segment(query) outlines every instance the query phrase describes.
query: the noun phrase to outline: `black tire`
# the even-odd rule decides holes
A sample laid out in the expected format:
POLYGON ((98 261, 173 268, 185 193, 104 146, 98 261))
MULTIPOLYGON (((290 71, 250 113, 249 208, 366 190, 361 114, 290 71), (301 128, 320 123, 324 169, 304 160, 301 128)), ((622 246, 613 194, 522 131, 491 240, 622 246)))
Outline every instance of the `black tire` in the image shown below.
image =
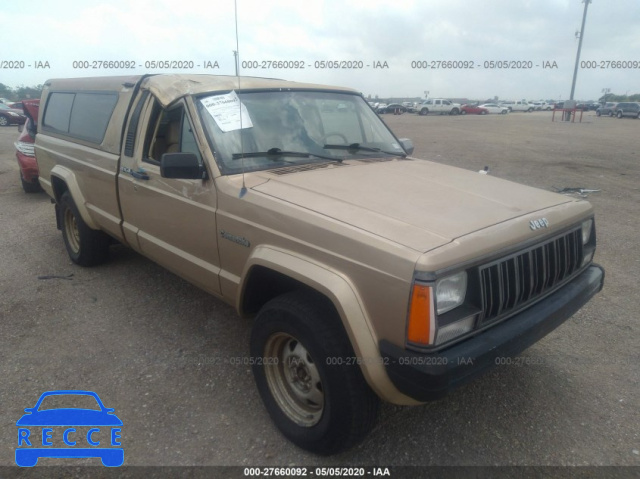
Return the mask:
POLYGON ((43 191, 38 181, 33 182, 29 182, 25 180, 21 172, 20 173, 20 178, 22 187, 24 192, 27 193, 35 193, 43 191))
POLYGON ((106 261, 108 257, 108 250, 110 242, 110 237, 103 232, 91 229, 83 220, 68 190, 61 196, 59 205, 62 231, 64 242, 69 256, 74 263, 84 266, 93 266, 98 265, 106 261))
POLYGON ((462 115, 466 115, 467 114, 466 110, 461 110, 460 114, 462 115))
POLYGON ((6 126, 9 125, 9 121, 7 117, 3 115, 0 115, 0 127, 6 126))
POLYGON ((618 111, 616 115, 618 119, 622 118, 622 116, 623 116, 621 111, 618 111))
POLYGON ((502 109, 501 114, 506 114, 510 111, 508 110, 503 110, 502 109))
POLYGON ((358 365, 347 361, 355 356, 343 326, 333 306, 326 298, 310 292, 295 291, 275 298, 263 306, 257 317, 251 334, 250 349, 254 363, 252 367, 258 390, 272 419, 283 435, 299 447, 318 454, 328 455, 344 451, 361 441, 374 426, 379 400, 367 384, 358 365))
POLYGON ((480 113, 480 115, 486 115, 487 113, 487 111, 486 110, 482 110, 480 113))
POLYGON ((456 108, 455 108, 451 110, 450 115, 454 115, 454 116, 459 114, 460 111, 456 108))
POLYGON ((427 108, 424 108, 419 111, 419 115, 423 116, 428 115, 429 111, 427 108))

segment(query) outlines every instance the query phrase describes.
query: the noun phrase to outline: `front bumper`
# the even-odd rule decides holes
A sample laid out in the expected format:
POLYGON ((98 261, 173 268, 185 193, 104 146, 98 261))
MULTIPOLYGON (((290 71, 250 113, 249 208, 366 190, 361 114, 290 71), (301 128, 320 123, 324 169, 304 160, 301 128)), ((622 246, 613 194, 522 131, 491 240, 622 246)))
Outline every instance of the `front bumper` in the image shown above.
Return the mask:
POLYGON ((529 347, 568 319, 601 290, 604 283, 604 269, 597 265, 592 265, 570 282, 538 303, 493 327, 469 339, 437 352, 429 353, 418 353, 396 346, 385 340, 380 341, 380 352, 385 362, 387 374, 399 391, 418 401, 425 401, 437 399, 445 395, 451 390, 474 378, 494 365, 502 358, 514 356, 529 347))

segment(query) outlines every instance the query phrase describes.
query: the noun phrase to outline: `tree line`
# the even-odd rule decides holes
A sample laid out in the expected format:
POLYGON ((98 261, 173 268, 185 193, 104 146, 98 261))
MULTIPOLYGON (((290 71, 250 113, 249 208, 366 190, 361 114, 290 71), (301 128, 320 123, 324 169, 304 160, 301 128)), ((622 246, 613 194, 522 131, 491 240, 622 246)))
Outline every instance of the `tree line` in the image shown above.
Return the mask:
POLYGON ((14 88, 8 86, 0 83, 0 98, 5 98, 9 100, 16 101, 26 99, 35 99, 40 98, 42 92, 43 86, 42 84, 34 86, 29 86, 21 85, 14 88))
POLYGON ((617 95, 612 93, 608 93, 604 95, 598 100, 601 102, 640 102, 640 92, 632 95, 617 95))

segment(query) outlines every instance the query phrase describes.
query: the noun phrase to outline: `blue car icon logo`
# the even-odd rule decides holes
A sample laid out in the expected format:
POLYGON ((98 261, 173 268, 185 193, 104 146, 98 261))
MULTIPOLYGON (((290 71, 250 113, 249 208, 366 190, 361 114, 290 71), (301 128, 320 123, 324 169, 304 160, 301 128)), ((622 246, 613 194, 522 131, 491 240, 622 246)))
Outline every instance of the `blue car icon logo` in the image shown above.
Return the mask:
POLYGON ((47 391, 42 394, 34 407, 25 409, 26 414, 17 421, 18 431, 18 446, 15 451, 16 465, 24 467, 34 467, 40 457, 67 458, 100 458, 105 467, 120 467, 124 461, 124 452, 120 442, 122 422, 114 413, 114 409, 105 407, 96 392, 76 390, 47 391), (53 405, 58 406, 66 402, 81 403, 82 407, 50 407, 53 405))

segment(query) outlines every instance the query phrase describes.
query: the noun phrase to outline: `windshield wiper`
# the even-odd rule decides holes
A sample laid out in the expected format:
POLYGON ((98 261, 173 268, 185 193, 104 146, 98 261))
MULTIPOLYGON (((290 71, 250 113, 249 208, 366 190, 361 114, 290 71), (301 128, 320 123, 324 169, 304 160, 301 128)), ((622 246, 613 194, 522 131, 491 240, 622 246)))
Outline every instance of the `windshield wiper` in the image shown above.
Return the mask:
POLYGON ((281 157, 289 157, 306 158, 315 157, 333 161, 342 162, 342 158, 337 158, 330 156, 325 156, 307 152, 286 151, 279 148, 272 148, 263 152, 256 152, 236 153, 232 154, 232 159, 237 160, 243 158, 265 157, 270 160, 275 161, 281 157))
POLYGON ((337 149, 346 150, 353 154, 360 151, 382 153, 390 155, 397 156, 406 157, 405 153, 394 152, 390 152, 377 148, 362 146, 358 143, 353 143, 349 145, 328 144, 324 145, 323 149, 337 149))
POLYGON ((244 158, 266 157, 269 159, 274 161, 283 156, 292 157, 308 158, 310 155, 307 153, 302 152, 286 151, 282 150, 279 148, 272 148, 268 150, 263 152, 254 152, 236 153, 232 154, 232 159, 236 160, 244 158))

